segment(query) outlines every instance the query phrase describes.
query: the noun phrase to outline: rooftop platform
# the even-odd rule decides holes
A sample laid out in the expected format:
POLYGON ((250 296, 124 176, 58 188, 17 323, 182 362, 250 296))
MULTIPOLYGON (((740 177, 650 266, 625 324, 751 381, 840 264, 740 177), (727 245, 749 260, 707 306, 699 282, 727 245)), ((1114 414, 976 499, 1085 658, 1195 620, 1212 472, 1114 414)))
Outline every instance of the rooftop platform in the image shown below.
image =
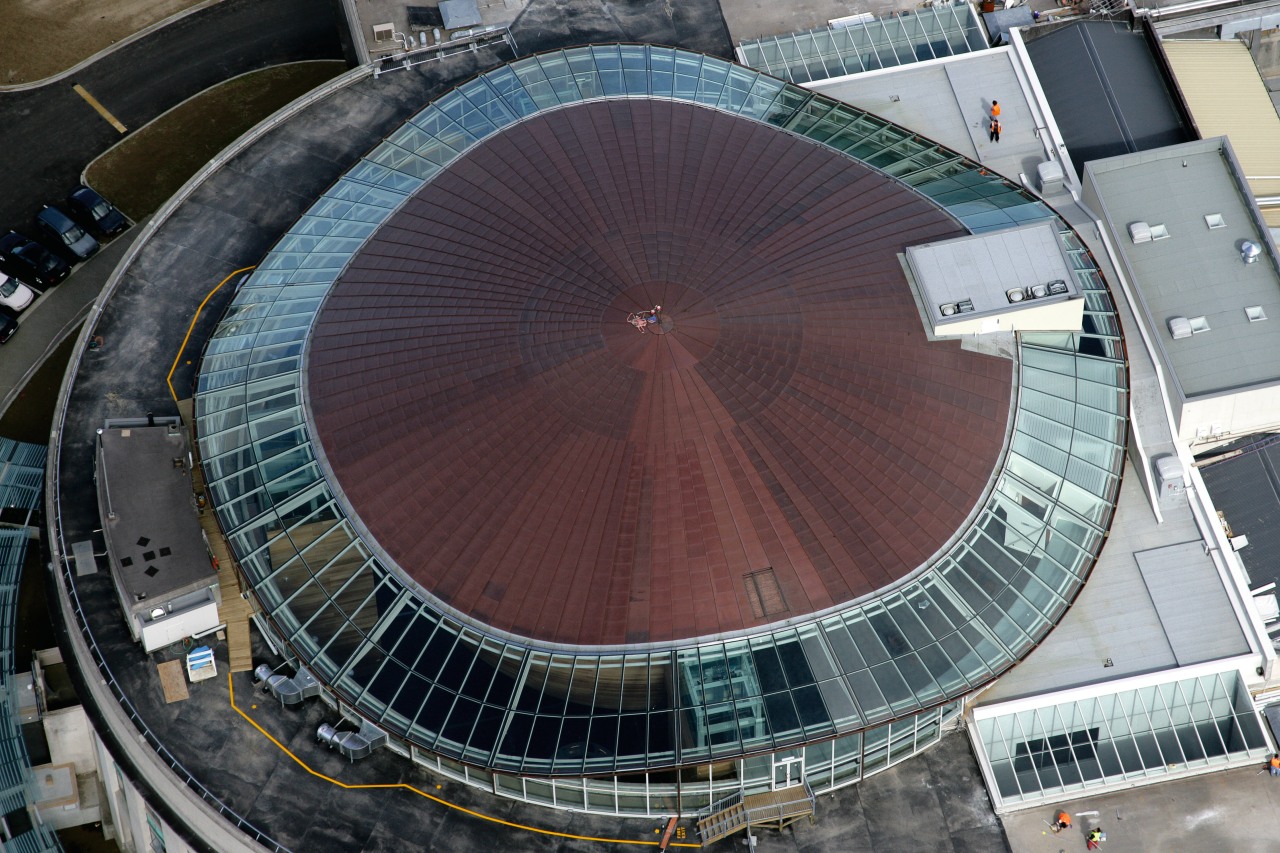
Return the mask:
POLYGON ((123 596, 132 603, 154 602, 215 583, 218 578, 210 562, 196 514, 184 431, 175 423, 148 425, 146 418, 124 422, 108 422, 98 435, 98 468, 100 509, 114 573, 123 596))

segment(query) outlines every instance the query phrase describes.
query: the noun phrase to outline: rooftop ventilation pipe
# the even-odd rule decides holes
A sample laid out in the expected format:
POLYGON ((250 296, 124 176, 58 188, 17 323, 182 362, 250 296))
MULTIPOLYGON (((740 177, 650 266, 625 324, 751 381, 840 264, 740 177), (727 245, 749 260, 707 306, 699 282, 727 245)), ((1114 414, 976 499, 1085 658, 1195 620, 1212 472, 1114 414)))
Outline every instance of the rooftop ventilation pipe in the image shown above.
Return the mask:
POLYGON ((262 664, 254 669, 255 678, 267 688, 282 704, 289 705, 297 704, 308 698, 320 695, 321 685, 305 668, 299 667, 295 675, 290 677, 275 673, 269 665, 262 664))
POLYGON ((1249 240, 1246 240, 1241 243, 1240 250, 1243 262, 1247 264, 1255 263, 1260 255, 1261 249, 1259 245, 1249 240))
POLYGON ((1191 337, 1193 333, 1189 320, 1185 317, 1178 316, 1170 318, 1168 322, 1169 331, 1173 339, 1177 340, 1191 337))
POLYGON ((385 744, 388 738, 386 733, 368 721, 362 721, 360 731, 338 731, 335 727, 325 723, 320 724, 317 730, 317 741, 323 743, 331 749, 335 749, 352 761, 366 757, 377 747, 385 744))

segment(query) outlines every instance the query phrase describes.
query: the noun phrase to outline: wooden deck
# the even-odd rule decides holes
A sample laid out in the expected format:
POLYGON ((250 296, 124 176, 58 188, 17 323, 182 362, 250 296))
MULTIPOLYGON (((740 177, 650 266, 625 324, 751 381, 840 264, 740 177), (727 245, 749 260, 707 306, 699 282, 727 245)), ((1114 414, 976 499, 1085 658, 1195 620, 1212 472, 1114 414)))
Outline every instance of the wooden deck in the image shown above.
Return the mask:
MULTIPOLYGON (((226 626, 226 637, 230 672, 251 671, 253 667, 249 623, 252 607, 244 597, 239 575, 235 568, 234 561, 211 508, 207 506, 200 510, 199 519, 217 566, 221 598, 218 617, 226 626)), ((196 463, 191 473, 193 489, 198 496, 205 493, 205 484, 197 450, 193 445, 191 449, 196 463)), ((178 402, 179 412, 190 431, 192 423, 192 401, 188 399, 178 402)))

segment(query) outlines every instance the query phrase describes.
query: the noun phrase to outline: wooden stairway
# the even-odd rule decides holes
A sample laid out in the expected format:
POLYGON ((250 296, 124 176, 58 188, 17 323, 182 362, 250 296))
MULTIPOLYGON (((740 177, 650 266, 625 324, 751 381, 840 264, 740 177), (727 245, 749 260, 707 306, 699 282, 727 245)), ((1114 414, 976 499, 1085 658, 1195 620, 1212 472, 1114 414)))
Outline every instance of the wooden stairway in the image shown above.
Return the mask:
POLYGON ((709 809, 699 814, 697 825, 700 841, 704 846, 750 826, 765 826, 780 829, 800 818, 813 815, 815 810, 815 799, 807 784, 802 784, 760 793, 750 794, 739 793, 715 804, 709 809))

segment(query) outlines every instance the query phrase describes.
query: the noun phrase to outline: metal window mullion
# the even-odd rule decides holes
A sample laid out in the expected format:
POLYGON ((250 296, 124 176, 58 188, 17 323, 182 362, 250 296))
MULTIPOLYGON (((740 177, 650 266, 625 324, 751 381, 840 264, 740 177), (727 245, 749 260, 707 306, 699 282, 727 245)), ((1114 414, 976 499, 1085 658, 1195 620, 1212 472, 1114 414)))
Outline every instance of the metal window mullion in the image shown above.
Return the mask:
MULTIPOLYGON (((901 66, 909 63, 903 59, 902 53, 892 34, 890 32, 889 25, 882 19, 877 19, 884 34, 885 42, 893 53, 897 65, 901 66)), ((890 20, 897 22, 901 19, 895 18, 890 20)), ((900 23, 898 29, 902 29, 900 23)), ((914 56, 908 58, 913 60, 914 56)), ((905 29, 902 34, 905 36, 905 29)))
MULTIPOLYGON (((1044 708, 1036 708, 1032 712, 1044 734, 1045 743, 1053 770, 1053 775, 1057 782, 1057 788, 1064 791, 1066 787, 1059 769, 1058 762, 1052 746, 1052 724, 1055 718, 1062 719, 1062 713, 1058 710, 1059 706, 1055 705, 1044 708), (1047 723, 1042 715, 1046 712, 1050 715, 1047 723)), ((1069 755, 1074 759, 1070 749, 1070 734, 1063 720, 1062 728, 1069 755)))
MULTIPOLYGON (((1039 792, 1043 792, 1043 786, 1040 782, 1040 777, 1037 766, 1037 759, 1030 749, 1030 738, 1018 713, 1009 715, 1010 723, 1010 735, 1016 734, 1017 740, 1006 744, 1007 753, 1010 757, 1011 763, 1016 762, 1016 746, 1019 741, 1027 747, 1027 757, 1032 769, 1031 775, 1035 780, 1039 792)), ((1023 787, 1017 773, 1015 771, 1014 779, 1019 791, 1019 796, 1025 797, 1029 793, 1023 787)))
MULTIPOLYGON (((1127 773, 1116 745, 1117 736, 1111 726, 1111 715, 1103 712, 1100 696, 1093 698, 1098 708, 1099 728, 1105 730, 1107 745, 1116 758, 1116 763, 1119 768, 1119 776, 1124 777, 1127 773)), ((1099 768, 1102 773, 1104 783, 1107 779, 1107 774, 1102 769, 1102 763, 1099 759, 1099 768)), ((1113 704, 1120 704, 1116 694, 1107 694, 1113 697, 1113 704)), ((1130 725, 1128 737, 1132 740, 1132 729, 1130 725)), ((1134 747, 1136 752, 1136 743, 1134 747)))
MULTIPOLYGON (((1186 750, 1179 735, 1179 728, 1176 718, 1175 710, 1176 705, 1170 705, 1168 699, 1164 699, 1166 703, 1166 711, 1169 715, 1170 723, 1174 741, 1178 744, 1178 748, 1181 755, 1181 763, 1184 767, 1190 763, 1186 750)), ((1175 681, 1170 683, 1176 702, 1181 702, 1188 710, 1188 717, 1190 716, 1189 711, 1190 706, 1186 701, 1186 696, 1181 681, 1175 681)), ((1197 735, 1197 741, 1203 750, 1203 744, 1197 735)), ((1157 692, 1161 694, 1163 700, 1163 694, 1157 686, 1157 692)))
MULTIPOLYGON (((1199 740, 1204 756, 1204 761, 1208 762, 1211 754, 1200 731, 1200 727, 1197 723, 1194 711, 1194 703, 1195 691, 1199 691, 1204 697, 1209 717, 1207 721, 1213 729, 1225 756, 1229 752, 1216 723, 1216 717, 1213 707, 1213 700, 1210 694, 1205 691, 1199 679, 1195 679, 1195 690, 1187 703, 1189 724, 1199 740)), ((1220 682, 1220 673, 1213 673, 1215 687, 1222 688, 1226 687, 1220 682)), ((1225 696, 1225 689, 1222 690, 1225 696)))
MULTIPOLYGON (((1144 776, 1150 776, 1168 766, 1169 762, 1157 736, 1151 709, 1143 699, 1140 691, 1134 690, 1135 705, 1141 708, 1146 719, 1147 729, 1151 734, 1153 743, 1161 759, 1160 768, 1148 768, 1144 766, 1144 776)), ((1154 695, 1158 697, 1158 690, 1153 690, 1154 695)))

